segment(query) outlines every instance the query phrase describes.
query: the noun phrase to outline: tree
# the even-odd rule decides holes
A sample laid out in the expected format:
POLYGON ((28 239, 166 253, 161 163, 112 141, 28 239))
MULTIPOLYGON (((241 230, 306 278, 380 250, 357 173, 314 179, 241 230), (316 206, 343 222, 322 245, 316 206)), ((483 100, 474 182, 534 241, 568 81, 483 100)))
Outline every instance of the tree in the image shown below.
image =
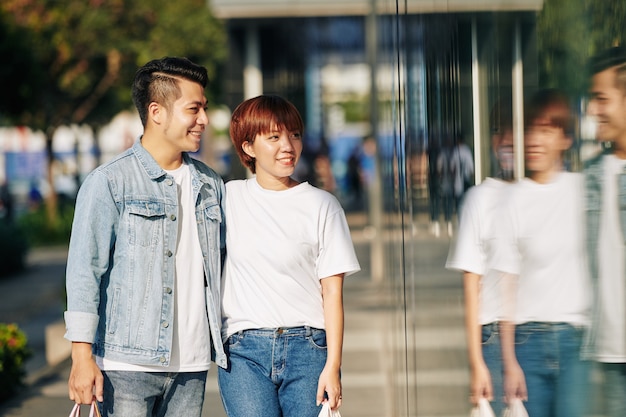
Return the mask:
POLYGON ((537 18, 537 29, 540 81, 543 86, 560 88, 575 97, 580 97, 587 92, 588 74, 585 65, 590 56, 605 48, 626 43, 626 28, 623 24, 626 20, 626 3, 622 0, 545 0, 543 8, 537 18))
MULTIPOLYGON (((0 4, 0 35, 5 42, 0 42, 0 50, 11 59, 11 65, 1 69, 0 74, 6 77, 9 92, 0 99, 0 122, 20 124, 43 130, 47 134, 49 159, 51 163, 51 136, 55 129, 62 124, 81 123, 99 124, 105 122, 118 112, 131 106, 130 87, 136 68, 152 59, 168 55, 185 56, 207 67, 210 76, 216 73, 218 66, 226 54, 226 36, 221 23, 211 13, 205 0, 152 0, 148 2, 137 0, 3 0, 0 4)), ((51 222, 56 220, 56 196, 52 192, 48 203, 51 222)), ((54 190, 50 174, 50 189, 54 190)))

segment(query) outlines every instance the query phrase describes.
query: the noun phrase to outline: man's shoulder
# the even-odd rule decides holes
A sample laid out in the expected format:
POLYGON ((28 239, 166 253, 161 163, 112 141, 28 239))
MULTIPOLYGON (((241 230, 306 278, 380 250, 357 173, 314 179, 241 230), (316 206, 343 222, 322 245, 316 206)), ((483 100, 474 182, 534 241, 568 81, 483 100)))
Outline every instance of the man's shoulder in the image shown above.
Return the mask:
POLYGON ((195 158, 189 157, 187 162, 192 165, 196 170, 200 174, 204 175, 210 179, 219 182, 223 182, 222 178, 215 170, 210 167, 205 163, 195 158))
POLYGON ((606 153, 607 152, 599 152, 599 153, 586 161, 583 165, 583 170, 584 172, 588 172, 598 168, 598 167, 602 165, 602 162, 606 153))

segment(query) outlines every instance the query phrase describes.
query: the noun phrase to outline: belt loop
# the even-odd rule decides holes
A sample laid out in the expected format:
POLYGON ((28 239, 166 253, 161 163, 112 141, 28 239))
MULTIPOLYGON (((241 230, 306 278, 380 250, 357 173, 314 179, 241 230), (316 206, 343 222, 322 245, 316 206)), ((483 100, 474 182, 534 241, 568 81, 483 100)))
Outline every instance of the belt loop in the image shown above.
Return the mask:
POLYGON ((307 337, 311 337, 312 333, 312 330, 310 326, 304 326, 305 330, 305 336, 307 337))

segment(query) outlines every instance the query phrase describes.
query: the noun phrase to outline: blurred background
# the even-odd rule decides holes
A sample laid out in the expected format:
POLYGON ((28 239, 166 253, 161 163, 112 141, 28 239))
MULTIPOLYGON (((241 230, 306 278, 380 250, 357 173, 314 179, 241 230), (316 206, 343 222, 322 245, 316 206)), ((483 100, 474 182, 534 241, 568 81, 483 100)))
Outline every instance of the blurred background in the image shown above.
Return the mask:
MULTIPOLYGON (((211 125, 198 156, 228 180, 247 176, 234 154, 228 135, 230 112, 243 100, 263 93, 284 95, 299 108, 305 120, 305 145, 297 176, 337 195, 352 223, 370 243, 367 261, 369 278, 387 289, 391 295, 389 374, 389 416, 421 415, 419 399, 434 395, 467 398, 466 373, 461 374, 462 383, 433 383, 420 358, 420 346, 427 344, 445 352, 448 346, 437 338, 440 333, 423 333, 419 325, 461 310, 461 280, 437 282, 433 271, 442 269, 445 256, 420 249, 424 242, 436 242, 446 249, 458 223, 455 212, 445 217, 438 185, 444 180, 435 168, 439 152, 460 142, 471 151, 472 168, 468 187, 495 173, 490 140, 499 123, 492 110, 503 103, 511 109, 514 140, 513 176, 524 176, 522 149, 524 99, 539 88, 556 87, 567 91, 578 113, 575 144, 567 156, 568 169, 576 170, 597 151, 593 123, 585 117, 588 78, 584 62, 598 50, 623 43, 626 36, 626 1, 617 0, 133 0, 2 0, 0 7, 0 81, 0 274, 6 275, 20 269, 29 248, 68 243, 74 200, 83 179, 91 170, 133 144, 142 130, 129 96, 135 69, 149 60, 168 55, 185 56, 208 68, 211 80, 207 89, 211 125)), ((441 366, 464 370, 464 366, 444 358, 441 366)), ((464 348, 454 345, 456 354, 464 348)))

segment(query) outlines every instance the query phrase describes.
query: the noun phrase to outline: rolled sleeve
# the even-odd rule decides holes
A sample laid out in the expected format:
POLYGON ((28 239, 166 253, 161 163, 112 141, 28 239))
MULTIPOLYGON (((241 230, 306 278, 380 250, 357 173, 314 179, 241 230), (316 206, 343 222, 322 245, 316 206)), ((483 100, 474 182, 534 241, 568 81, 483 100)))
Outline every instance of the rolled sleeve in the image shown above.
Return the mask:
POLYGON ((67 340, 74 342, 78 342, 93 343, 95 339, 95 335, 99 320, 99 316, 94 314, 82 312, 70 311, 66 311, 64 315, 66 327, 66 332, 64 336, 67 340))

